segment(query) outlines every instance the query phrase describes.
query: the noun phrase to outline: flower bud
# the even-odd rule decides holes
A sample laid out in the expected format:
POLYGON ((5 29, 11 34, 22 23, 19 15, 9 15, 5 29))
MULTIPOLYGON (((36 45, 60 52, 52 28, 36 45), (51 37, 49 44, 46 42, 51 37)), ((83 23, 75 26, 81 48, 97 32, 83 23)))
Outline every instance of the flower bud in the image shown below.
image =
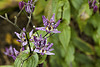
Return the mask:
POLYGON ((22 1, 20 2, 19 3, 19 8, 22 9, 24 5, 24 2, 22 1))

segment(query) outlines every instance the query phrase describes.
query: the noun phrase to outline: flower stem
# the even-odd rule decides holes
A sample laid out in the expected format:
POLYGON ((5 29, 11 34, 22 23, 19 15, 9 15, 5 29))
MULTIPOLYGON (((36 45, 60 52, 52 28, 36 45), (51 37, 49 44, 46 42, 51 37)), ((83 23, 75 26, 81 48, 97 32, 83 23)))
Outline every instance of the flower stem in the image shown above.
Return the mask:
POLYGON ((29 18, 28 22, 26 26, 26 31, 27 31, 29 24, 31 21, 31 12, 30 15, 28 18, 29 18))
POLYGON ((44 38, 50 33, 46 33, 43 37, 44 38))
POLYGON ((28 46, 30 51, 30 55, 32 53, 31 48, 29 41, 29 39, 26 32, 25 31, 27 42, 28 40, 28 46))
POLYGON ((6 17, 3 17, 1 14, 0 16, 1 18, 7 21, 17 28, 21 31, 21 29, 15 24, 6 17))
POLYGON ((48 38, 53 35, 56 33, 54 33, 52 34, 45 38, 48 38))
POLYGON ((24 9, 25 8, 25 4, 23 7, 17 15, 18 18, 19 16, 24 9))

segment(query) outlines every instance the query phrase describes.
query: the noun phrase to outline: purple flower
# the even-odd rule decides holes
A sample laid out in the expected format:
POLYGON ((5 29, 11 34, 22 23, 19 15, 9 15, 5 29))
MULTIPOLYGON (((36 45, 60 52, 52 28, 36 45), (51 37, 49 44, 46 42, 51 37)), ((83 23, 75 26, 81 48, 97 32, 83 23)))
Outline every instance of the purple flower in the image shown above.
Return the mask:
POLYGON ((22 9, 25 3, 22 1, 20 2, 19 3, 19 8, 22 9))
POLYGON ((47 45, 47 38, 43 39, 41 34, 39 38, 35 36, 34 37, 34 42, 35 40, 34 44, 36 48, 35 48, 34 52, 40 53, 42 55, 46 54, 49 55, 55 55, 55 54, 50 52, 50 51, 54 50, 50 48, 53 46, 53 43, 50 44, 49 42, 47 45))
POLYGON ((47 41, 47 38, 43 39, 41 34, 40 37, 38 37, 34 36, 34 41, 36 42, 33 42, 36 48, 40 49, 40 48, 44 47, 47 41))
POLYGON ((27 13, 32 13, 34 10, 35 6, 33 4, 32 0, 31 1, 27 1, 29 2, 24 4, 26 5, 25 9, 27 13))
POLYGON ((50 20, 50 21, 46 18, 44 17, 46 16, 42 16, 43 22, 45 27, 39 27, 35 29, 40 30, 41 30, 45 31, 49 33, 53 32, 54 33, 59 33, 61 32, 56 29, 59 25, 61 20, 58 20, 58 22, 56 24, 54 19, 55 15, 54 13, 52 17, 50 20))
POLYGON ((4 54, 10 56, 15 60, 16 58, 19 54, 19 53, 14 47, 13 49, 11 45, 9 49, 7 48, 6 47, 6 52, 4 52, 4 54))
POLYGON ((98 1, 94 0, 92 4, 92 7, 94 7, 97 2, 98 1))
MULTIPOLYGON (((23 43, 22 44, 23 46, 27 45, 28 42, 27 41, 25 31, 26 33, 26 29, 24 27, 23 30, 20 34, 16 32, 15 33, 19 39, 19 40, 16 41, 23 43)), ((32 37, 33 33, 33 29, 29 34, 30 39, 28 40, 33 41, 33 35, 32 37)))
POLYGON ((92 0, 88 0, 89 7, 91 10, 92 6, 92 0))
POLYGON ((96 5, 97 1, 95 0, 88 0, 90 10, 92 8, 93 8, 93 12, 96 13, 98 9, 98 7, 96 5))
POLYGON ((93 9, 93 12, 96 13, 98 8, 96 5, 95 5, 93 9))
POLYGON ((19 2, 19 8, 22 9, 25 4, 25 9, 27 13, 32 13, 34 10, 35 6, 33 5, 33 1, 31 0, 32 1, 28 1, 28 3, 24 2, 23 1, 19 2))

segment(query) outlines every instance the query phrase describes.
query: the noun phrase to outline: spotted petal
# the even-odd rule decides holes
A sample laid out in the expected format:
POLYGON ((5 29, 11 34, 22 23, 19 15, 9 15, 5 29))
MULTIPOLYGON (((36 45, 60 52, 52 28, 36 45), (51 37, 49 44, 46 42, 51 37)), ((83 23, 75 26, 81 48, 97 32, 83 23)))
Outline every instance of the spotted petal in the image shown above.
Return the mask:
POLYGON ((62 33, 56 29, 55 29, 51 32, 56 33, 62 33))
POLYGON ((55 55, 55 53, 52 53, 48 51, 44 54, 49 55, 55 55))
POLYGON ((54 29, 56 29, 59 25, 61 20, 57 20, 59 21, 54 25, 54 29))
POLYGON ((20 34, 16 32, 15 31, 16 36, 20 39, 21 39, 20 36, 20 34))
POLYGON ((34 52, 41 53, 39 49, 35 49, 34 52))
POLYGON ((16 56, 18 56, 19 52, 14 48, 13 49, 14 51, 16 56))
POLYGON ((24 46, 27 45, 27 40, 26 42, 22 42, 23 47, 24 46))
POLYGON ((40 27, 36 28, 36 30, 41 30, 46 31, 45 27, 40 27))
POLYGON ((33 29, 29 34, 30 38, 31 37, 33 33, 33 29))
POLYGON ((51 43, 47 48, 48 51, 53 45, 53 43, 51 43))
POLYGON ((45 16, 42 16, 44 26, 46 27, 47 25, 47 18, 46 20, 45 16))
POLYGON ((54 18, 55 20, 55 14, 53 14, 52 19, 51 17, 50 22, 55 22, 54 18))

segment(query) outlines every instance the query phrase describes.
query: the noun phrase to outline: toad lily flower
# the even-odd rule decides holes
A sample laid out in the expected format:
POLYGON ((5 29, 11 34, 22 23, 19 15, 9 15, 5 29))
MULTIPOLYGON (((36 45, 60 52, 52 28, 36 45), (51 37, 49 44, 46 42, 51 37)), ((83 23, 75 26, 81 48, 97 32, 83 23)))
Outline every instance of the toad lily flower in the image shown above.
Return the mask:
MULTIPOLYGON (((16 32, 15 33, 19 39, 19 40, 16 41, 23 43, 22 44, 23 46, 27 45, 28 41, 27 43, 26 35, 25 31, 26 32, 25 28, 23 28, 23 32, 20 33, 20 34, 16 32)), ((32 37, 33 31, 33 30, 29 33, 29 37, 30 39, 28 40, 33 41, 33 35, 32 37)))
POLYGON ((47 38, 43 39, 41 34, 40 37, 38 37, 34 36, 34 41, 36 42, 33 42, 36 48, 40 49, 40 48, 44 47, 47 41, 47 38))
POLYGON ((93 7, 93 12, 96 13, 98 9, 98 7, 96 5, 97 1, 95 0, 88 0, 89 8, 92 9, 93 7))
POLYGON ((45 39, 47 38, 43 39, 41 34, 39 38, 35 36, 34 35, 34 40, 35 42, 34 43, 36 48, 35 48, 34 52, 40 53, 42 55, 46 54, 47 55, 55 55, 55 54, 50 52, 50 51, 54 50, 50 48, 53 46, 53 43, 50 44, 49 42, 47 45, 47 39, 45 39))
POLYGON ((22 9, 25 4, 26 3, 22 1, 20 2, 19 3, 19 8, 22 9))
POLYGON ((14 47, 13 49, 11 45, 9 49, 7 48, 6 47, 6 52, 4 52, 4 54, 10 56, 15 60, 16 58, 19 54, 19 53, 14 47))
POLYGON ((32 0, 31 1, 27 1, 29 2, 25 4, 27 5, 25 8, 26 12, 28 13, 32 13, 34 10, 35 6, 33 4, 32 0))
POLYGON ((46 16, 42 16, 43 22, 45 27, 39 27, 35 28, 38 30, 42 30, 45 31, 49 33, 53 32, 54 33, 59 33, 61 32, 56 29, 59 25, 61 20, 58 20, 58 22, 56 24, 54 19, 55 15, 54 13, 52 17, 50 20, 49 22, 49 20, 44 17, 46 16))
POLYGON ((22 9, 24 5, 25 7, 25 9, 27 13, 32 13, 34 10, 35 6, 33 5, 33 1, 31 0, 32 1, 28 1, 28 3, 24 2, 23 1, 19 2, 19 8, 22 9))

